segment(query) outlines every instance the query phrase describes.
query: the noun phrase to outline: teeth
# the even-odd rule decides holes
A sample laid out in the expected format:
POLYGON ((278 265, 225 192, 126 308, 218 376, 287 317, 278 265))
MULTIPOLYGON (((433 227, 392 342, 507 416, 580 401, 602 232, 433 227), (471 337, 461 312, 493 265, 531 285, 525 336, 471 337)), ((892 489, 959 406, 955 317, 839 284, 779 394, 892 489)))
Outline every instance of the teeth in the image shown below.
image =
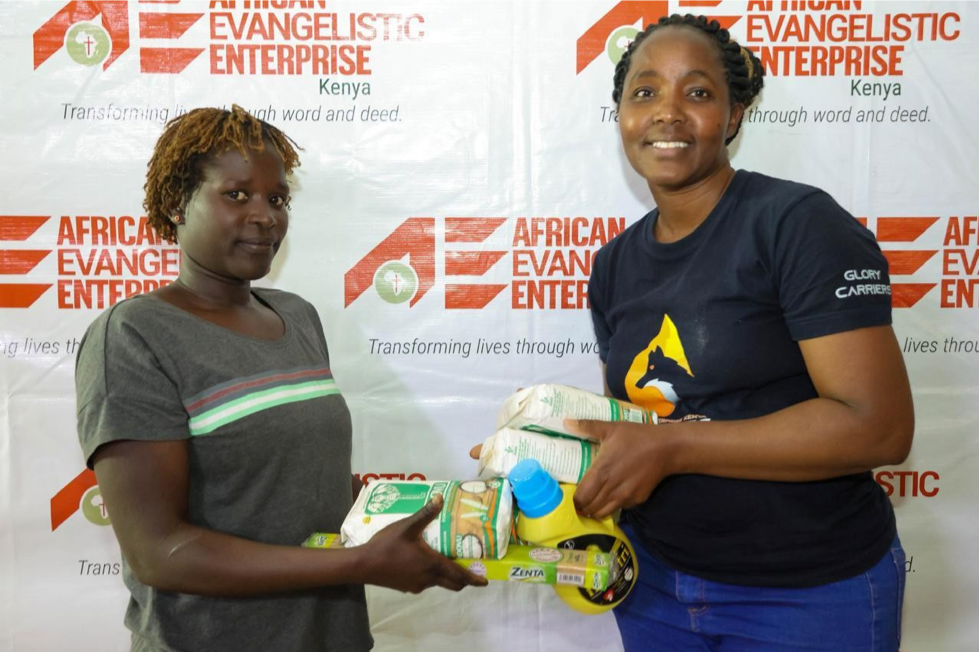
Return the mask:
POLYGON ((683 142, 669 141, 657 141, 650 144, 655 148, 671 149, 676 148, 684 148, 688 146, 688 143, 683 142))

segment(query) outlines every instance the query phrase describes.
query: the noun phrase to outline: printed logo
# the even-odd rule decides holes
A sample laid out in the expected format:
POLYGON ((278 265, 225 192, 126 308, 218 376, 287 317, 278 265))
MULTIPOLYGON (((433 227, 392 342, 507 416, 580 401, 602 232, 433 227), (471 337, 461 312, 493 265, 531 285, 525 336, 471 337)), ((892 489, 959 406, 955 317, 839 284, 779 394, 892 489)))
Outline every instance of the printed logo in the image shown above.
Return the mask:
POLYGON ((909 470, 895 471, 885 470, 874 473, 875 479, 890 497, 919 497, 931 498, 937 496, 940 490, 939 486, 940 476, 938 472, 933 470, 925 471, 909 470))
POLYGON ((180 253, 178 247, 162 241, 149 225, 145 216, 117 215, 63 215, 57 221, 57 235, 55 248, 35 249, 7 248, 7 242, 16 245, 31 238, 52 219, 50 215, 32 216, 0 215, 0 275, 6 276, 36 274, 35 268, 53 252, 56 259, 56 283, 0 282, 0 308, 29 308, 55 284, 57 288, 57 305, 59 309, 104 309, 130 296, 154 290, 173 281, 179 273, 180 253))
POLYGON ((449 309, 482 309, 509 289, 511 309, 588 309, 587 286, 594 255, 598 249, 625 228, 624 217, 519 217, 514 220, 501 217, 410 217, 344 274, 345 308, 349 306, 372 287, 383 301, 394 304, 406 303, 412 308, 439 284, 435 261, 440 261, 444 288, 444 308, 449 309), (474 278, 488 276, 502 282, 473 282, 474 278), (509 271, 500 263, 507 256, 511 258, 509 271), (509 234, 500 227, 508 223, 514 226, 509 234))
MULTIPOLYGON (((206 13, 173 11, 182 0, 149 0, 138 3, 138 53, 141 73, 180 73, 207 50, 210 74, 347 76, 371 74, 371 42, 378 40, 389 42, 419 41, 425 37, 425 19, 420 14, 380 13, 371 12, 338 14, 328 0, 297 0, 291 3, 272 0, 221 0, 209 2, 206 13), (206 15, 207 36, 202 40, 200 32, 184 37, 206 15), (151 5, 167 4, 165 11, 151 5)), ((102 64, 106 70, 129 49, 132 35, 129 16, 130 4, 127 0, 71 0, 33 34, 34 64, 35 70, 63 48, 74 62, 88 66, 102 64), (92 23, 98 17, 102 25, 92 23)), ((201 3, 187 2, 198 9, 201 3)))
POLYGON ((84 495, 81 502, 81 510, 85 518, 90 522, 96 525, 105 526, 110 524, 109 518, 98 484, 88 490, 84 495))
POLYGON ((686 357, 678 329, 668 315, 664 315, 659 333, 650 341, 648 346, 635 357, 625 379, 625 386, 630 401, 647 409, 655 411, 659 417, 669 417, 674 411, 679 399, 671 381, 667 380, 683 373, 694 376, 686 357))
POLYGON ((614 31, 609 37, 606 47, 606 52, 613 64, 617 64, 625 53, 631 43, 641 31, 635 27, 629 26, 625 26, 614 31))
POLYGON ((510 568, 509 579, 512 581, 540 582, 545 581, 545 574, 543 568, 514 566, 510 568))
MULTIPOLYGON (((901 76, 905 73, 904 58, 907 47, 915 48, 915 43, 957 40, 960 35, 961 17, 955 12, 934 13, 926 3, 918 3, 912 12, 905 9, 908 3, 892 13, 876 13, 870 8, 875 4, 854 0, 835 2, 813 2, 797 0, 755 0, 748 3, 744 24, 744 36, 737 38, 741 44, 752 49, 759 57, 767 74, 772 76, 857 77, 880 77, 901 76)), ((857 80, 851 84, 851 96, 900 94, 900 83, 874 83, 857 80)))
POLYGON ((385 278, 381 270, 393 271, 391 263, 397 262, 411 271, 415 286, 412 290, 409 305, 414 306, 435 284, 435 218, 413 217, 408 219, 372 250, 345 274, 345 308, 372 286, 385 298, 375 279, 379 276, 381 283, 393 282, 394 276, 385 278))
MULTIPOLYGON (((604 52, 613 65, 618 63, 629 44, 641 30, 661 17, 671 14, 670 2, 663 0, 657 1, 622 1, 617 3, 600 19, 590 27, 577 39, 576 56, 576 74, 580 74, 583 70, 604 52)), ((720 4, 720 0, 682 0, 678 3, 682 13, 701 13, 708 12, 720 4)), ((729 29, 739 20, 741 16, 715 15, 707 16, 718 21, 722 27, 729 29)))
POLYGON ((379 267, 375 276, 374 287, 381 298, 389 303, 402 303, 414 297, 419 285, 418 276, 410 265, 396 261, 391 261, 379 267))
MULTIPOLYGON (((883 13, 876 5, 858 0, 842 0, 838 2, 812 2, 804 0, 753 0, 748 2, 742 15, 710 15, 722 4, 721 0, 683 0, 677 2, 620 2, 577 39, 577 74, 605 51, 613 64, 619 61, 630 38, 630 29, 637 30, 669 13, 704 13, 732 32, 737 41, 755 53, 769 76, 844 78, 850 97, 873 97, 885 100, 902 96, 902 81, 895 79, 905 75, 908 53, 923 49, 917 44, 955 41, 961 37, 961 16, 953 11, 936 11, 929 3, 917 3, 913 10, 907 10, 908 2, 883 13)), ((921 123, 930 121, 928 106, 910 107, 893 104, 874 108, 857 107, 808 109, 804 107, 774 110, 759 106, 749 108, 745 115, 745 123, 780 123, 792 127, 800 122, 833 123, 921 123)), ((600 106, 600 122, 613 124, 619 122, 616 106, 600 106)))
POLYGON ((852 269, 844 272, 842 280, 843 284, 835 290, 836 298, 845 299, 856 296, 877 295, 891 295, 891 286, 883 282, 883 271, 878 269, 852 269))
POLYGON ((107 32, 100 27, 91 23, 79 23, 69 29, 66 35, 65 47, 70 57, 78 63, 88 66, 98 65, 105 60, 111 49, 111 43, 107 32))
MULTIPOLYGON (((89 66, 104 62, 103 69, 107 69, 130 47, 129 1, 93 1, 75 0, 69 2, 40 28, 35 32, 33 37, 35 69, 49 59, 64 45, 70 58, 80 64, 89 66), (102 26, 80 21, 90 21, 100 16, 102 26)), ((173 47, 164 45, 167 41, 178 39, 205 14, 183 12, 139 11, 139 38, 148 44, 139 48, 140 70, 145 73, 179 73, 203 52, 204 48, 173 47)))
POLYGON ((105 525, 109 523, 108 515, 104 510, 94 472, 86 468, 54 496, 50 500, 51 531, 54 531, 77 512, 81 510, 89 521, 98 525, 105 525))
POLYGON ((416 472, 408 474, 403 472, 399 473, 385 473, 369 472, 367 473, 355 473, 354 477, 366 486, 375 481, 380 480, 403 480, 412 481, 417 480, 424 481, 427 479, 424 474, 416 472))

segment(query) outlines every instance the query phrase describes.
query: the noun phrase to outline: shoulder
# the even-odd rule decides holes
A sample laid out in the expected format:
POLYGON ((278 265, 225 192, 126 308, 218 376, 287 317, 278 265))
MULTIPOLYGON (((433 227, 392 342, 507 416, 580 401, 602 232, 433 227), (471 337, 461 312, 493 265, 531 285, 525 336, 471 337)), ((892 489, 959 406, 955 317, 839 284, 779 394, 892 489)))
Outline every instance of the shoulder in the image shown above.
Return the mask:
POLYGON ((296 323, 305 324, 310 324, 317 329, 321 329, 320 319, 317 311, 311 303, 297 294, 282 290, 267 288, 253 288, 253 292, 262 300, 274 308, 281 316, 296 323))
POLYGON ((738 185, 737 190, 742 208, 756 214, 775 218, 787 215, 814 202, 827 201, 835 203, 828 193, 817 187, 799 182, 772 177, 756 172, 738 171, 742 181, 738 185))
POLYGON ((135 296, 121 301, 102 312, 89 326, 86 331, 85 339, 90 339, 101 336, 109 337, 123 331, 149 331, 154 322, 159 319, 162 307, 157 300, 148 298, 144 296, 135 296))
POLYGON ((801 235, 814 232, 838 231, 863 236, 864 227, 826 191, 811 185, 776 178, 753 172, 741 172, 745 177, 739 189, 739 210, 754 232, 761 234, 763 239, 773 238, 778 241, 799 231, 801 235))
POLYGON ((79 394, 79 406, 88 401, 80 401, 83 395, 89 397, 90 392, 104 391, 107 383, 106 376, 109 367, 133 367, 135 362, 151 355, 150 350, 158 348, 159 328, 164 308, 159 301, 142 296, 136 296, 122 301, 102 312, 86 329, 76 353, 75 375, 76 381, 85 391, 79 394))

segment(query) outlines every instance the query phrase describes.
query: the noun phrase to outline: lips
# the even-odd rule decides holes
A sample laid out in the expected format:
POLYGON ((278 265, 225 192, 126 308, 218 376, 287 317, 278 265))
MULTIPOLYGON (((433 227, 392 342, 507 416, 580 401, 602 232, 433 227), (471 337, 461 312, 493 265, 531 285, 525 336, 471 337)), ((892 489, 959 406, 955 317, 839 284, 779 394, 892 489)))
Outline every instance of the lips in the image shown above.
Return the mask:
POLYGON ((249 239, 243 239, 239 241, 240 245, 247 249, 260 252, 264 252, 275 248, 278 242, 277 240, 264 238, 251 238, 249 239))
POLYGON ((659 150, 681 150, 686 148, 691 144, 689 141, 672 137, 666 137, 664 138, 651 138, 644 140, 643 145, 649 147, 659 150))

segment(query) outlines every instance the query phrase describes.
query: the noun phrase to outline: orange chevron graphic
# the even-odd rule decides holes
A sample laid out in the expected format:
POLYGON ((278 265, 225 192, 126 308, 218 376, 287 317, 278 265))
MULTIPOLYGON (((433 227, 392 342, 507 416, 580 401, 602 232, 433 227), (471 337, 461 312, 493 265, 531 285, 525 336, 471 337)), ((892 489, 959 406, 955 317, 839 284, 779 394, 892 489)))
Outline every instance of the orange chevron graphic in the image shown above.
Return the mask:
POLYGON ((933 224, 938 221, 939 217, 877 217, 877 240, 881 242, 913 242, 919 237, 933 224))
POLYGON ((911 283, 907 284, 892 284, 892 306, 895 308, 908 308, 912 307, 919 301, 933 288, 938 284, 935 283, 911 283))
POLYGON ((20 216, 2 215, 0 218, 0 241, 25 241, 35 233, 51 216, 20 216))
POLYGON ((35 268, 50 252, 50 250, 0 250, 0 275, 17 274, 27 274, 35 268))
POLYGON ((0 284, 0 308, 30 308, 46 290, 51 287, 51 284, 0 284))
POLYGON ((142 47, 140 51, 140 70, 144 73, 165 73, 176 74, 181 72, 195 59, 204 52, 204 48, 154 48, 142 47))
POLYGON ((446 284, 445 307, 449 309, 479 309, 483 308, 506 288, 507 284, 446 284))
POLYGON ((891 275, 911 275, 918 271, 918 270, 939 251, 935 250, 923 250, 919 251, 909 250, 886 250, 882 252, 888 261, 891 275))
POLYGON ((507 251, 451 251, 445 253, 445 275, 450 276, 482 276, 505 255, 507 251))
MULTIPOLYGON (((879 216, 875 222, 875 237, 880 242, 910 243, 915 241, 940 218, 939 217, 879 216)), ((887 260, 891 277, 914 275, 925 263, 937 254, 938 250, 881 250, 887 260)), ((910 308, 922 299, 938 283, 895 283, 892 278, 892 307, 897 308, 910 308)), ((869 229, 867 217, 856 217, 857 221, 869 229)))
POLYGON ((179 38, 205 14, 201 13, 197 14, 181 13, 146 13, 140 12, 139 17, 140 38, 175 39, 179 38))
POLYGON ((484 241, 501 225, 506 222, 506 218, 497 218, 493 217, 483 218, 453 217, 445 217, 445 243, 479 243, 484 241))

